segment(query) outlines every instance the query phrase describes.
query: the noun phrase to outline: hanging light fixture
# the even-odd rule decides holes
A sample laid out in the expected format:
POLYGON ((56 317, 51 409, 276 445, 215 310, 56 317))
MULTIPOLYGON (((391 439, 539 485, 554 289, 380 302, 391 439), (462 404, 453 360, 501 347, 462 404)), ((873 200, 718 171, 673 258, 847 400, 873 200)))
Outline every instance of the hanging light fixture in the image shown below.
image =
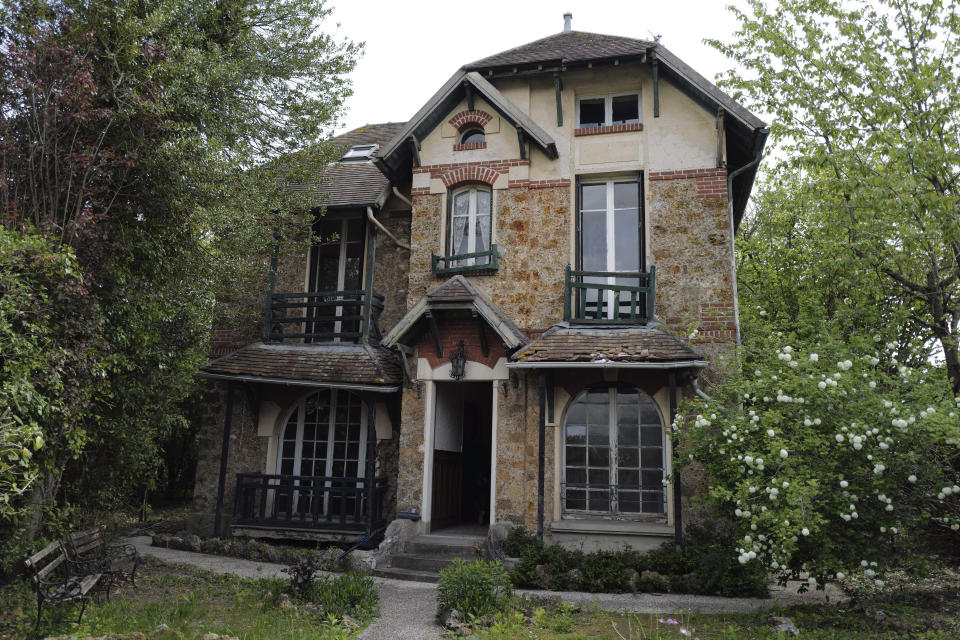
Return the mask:
POLYGON ((450 361, 451 363, 451 370, 450 375, 453 379, 458 381, 462 380, 465 375, 466 358, 465 347, 463 340, 460 340, 455 351, 451 355, 450 361))

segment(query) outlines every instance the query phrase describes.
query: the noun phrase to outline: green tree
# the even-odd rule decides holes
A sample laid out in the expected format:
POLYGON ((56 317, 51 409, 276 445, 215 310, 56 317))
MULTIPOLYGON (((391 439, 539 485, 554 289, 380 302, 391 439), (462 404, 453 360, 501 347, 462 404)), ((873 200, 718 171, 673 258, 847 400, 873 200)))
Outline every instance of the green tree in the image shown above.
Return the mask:
MULTIPOLYGON (((351 89, 347 77, 361 46, 326 35, 319 27, 330 12, 322 0, 162 0, 105 2, 73 0, 4 1, 0 6, 0 197, 0 224, 29 238, 39 234, 54 243, 53 254, 73 256, 88 306, 63 304, 55 318, 70 325, 92 319, 104 340, 86 361, 62 371, 62 384, 72 388, 79 381, 95 379, 90 398, 56 398, 56 389, 45 389, 44 402, 71 401, 70 428, 84 434, 82 446, 66 459, 44 461, 55 449, 48 445, 36 452, 43 479, 32 484, 29 504, 74 504, 84 507, 112 507, 153 487, 161 459, 158 449, 174 430, 185 429, 184 406, 196 388, 195 373, 204 356, 216 300, 246 296, 262 287, 274 234, 303 239, 313 196, 283 188, 289 182, 315 182, 329 151, 324 145, 351 89)), ((48 443, 61 421, 49 412, 35 418, 48 443)), ((70 350, 75 346, 67 339, 55 345, 70 350)), ((54 344, 41 344, 46 358, 54 344)), ((15 406, 12 419, 23 419, 15 406)))
MULTIPOLYGON (((743 71, 731 73, 724 82, 751 106, 774 117, 770 135, 778 145, 781 172, 794 182, 779 198, 793 201, 790 230, 814 236, 817 242, 807 247, 845 270, 837 280, 821 281, 826 299, 822 308, 829 309, 845 297, 858 297, 880 308, 867 315, 890 322, 894 316, 911 327, 894 329, 903 350, 924 346, 928 352, 910 354, 914 362, 923 363, 933 348, 942 356, 954 392, 960 392, 960 205, 957 191, 960 172, 960 17, 955 0, 880 0, 869 4, 851 0, 784 0, 771 9, 760 0, 750 0, 747 12, 734 9, 741 25, 731 44, 711 43, 738 63, 743 71), (854 285, 848 293, 838 287, 846 282, 854 285), (919 346, 908 336, 920 334, 919 346)), ((827 275, 830 269, 813 270, 827 275)))

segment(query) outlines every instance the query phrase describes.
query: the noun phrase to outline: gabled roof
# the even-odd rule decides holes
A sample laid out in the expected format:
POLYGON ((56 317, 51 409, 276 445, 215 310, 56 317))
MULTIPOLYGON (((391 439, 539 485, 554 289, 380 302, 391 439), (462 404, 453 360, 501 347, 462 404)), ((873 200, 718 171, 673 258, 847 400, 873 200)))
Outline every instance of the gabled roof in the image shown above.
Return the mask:
POLYGON ((371 390, 393 391, 401 381, 400 365, 395 356, 386 349, 368 345, 346 344, 274 344, 254 343, 208 363, 201 368, 202 376, 216 379, 260 381, 268 383, 323 387, 364 388, 371 390))
MULTIPOLYGON (((356 208, 370 206, 381 206, 390 192, 391 183, 372 162, 338 162, 328 165, 315 184, 293 184, 288 187, 293 190, 315 192, 318 199, 316 204, 332 208, 356 208)), ((374 152, 374 158, 397 132, 404 127, 404 123, 383 123, 363 126, 335 137, 331 141, 331 145, 338 150, 339 158, 353 146, 365 144, 378 144, 381 148, 374 152)))
POLYGON ((472 284, 461 275, 456 275, 429 292, 416 303, 396 324, 381 341, 382 346, 389 347, 399 344, 409 344, 421 330, 421 322, 430 311, 447 309, 470 308, 475 310, 502 340, 508 349, 514 349, 528 342, 526 334, 509 319, 500 309, 474 288, 472 284))
POLYGON ((501 66, 507 66, 554 61, 576 62, 608 57, 642 55, 655 46, 656 42, 578 31, 563 31, 481 59, 463 66, 467 70, 478 70, 501 66))
MULTIPOLYGON (((668 80, 702 107, 714 114, 723 108, 728 157, 727 162, 730 173, 750 164, 762 152, 768 133, 765 123, 685 63, 659 42, 577 31, 564 31, 487 57, 465 65, 462 70, 477 72, 487 78, 499 78, 540 73, 547 74, 592 66, 623 64, 651 64, 656 60, 660 76, 668 80)), ((742 218, 757 171, 757 166, 751 166, 733 181, 733 199, 735 224, 742 218)))
POLYGON ((508 366, 514 368, 575 365, 602 367, 633 366, 657 368, 666 368, 672 366, 703 367, 707 364, 702 355, 679 338, 656 325, 621 327, 579 327, 563 323, 554 326, 513 355, 508 366))
POLYGON ((378 162, 388 175, 400 175, 411 162, 412 153, 408 142, 412 136, 418 142, 422 140, 448 116, 450 111, 465 97, 468 85, 474 94, 480 96, 502 117, 515 127, 523 131, 525 138, 550 158, 558 157, 555 141, 535 122, 489 82, 475 72, 460 70, 451 77, 411 119, 380 152, 378 162))

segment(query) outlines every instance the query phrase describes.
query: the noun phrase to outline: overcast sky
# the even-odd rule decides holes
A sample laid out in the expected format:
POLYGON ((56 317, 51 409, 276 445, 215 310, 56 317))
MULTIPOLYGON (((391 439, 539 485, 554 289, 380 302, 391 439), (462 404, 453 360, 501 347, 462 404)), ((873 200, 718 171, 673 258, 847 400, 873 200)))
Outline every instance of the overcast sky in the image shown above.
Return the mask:
POLYGON ((338 22, 337 34, 366 43, 365 52, 352 76, 354 91, 338 133, 366 124, 408 120, 459 67, 469 62, 562 31, 564 11, 573 13, 573 29, 643 39, 661 35, 661 43, 711 81, 732 66, 728 60, 702 42, 707 38, 730 40, 738 23, 725 7, 729 4, 743 6, 743 0, 560 0, 473 0, 466 2, 431 0, 329 0, 335 12, 323 29, 330 32, 338 22))

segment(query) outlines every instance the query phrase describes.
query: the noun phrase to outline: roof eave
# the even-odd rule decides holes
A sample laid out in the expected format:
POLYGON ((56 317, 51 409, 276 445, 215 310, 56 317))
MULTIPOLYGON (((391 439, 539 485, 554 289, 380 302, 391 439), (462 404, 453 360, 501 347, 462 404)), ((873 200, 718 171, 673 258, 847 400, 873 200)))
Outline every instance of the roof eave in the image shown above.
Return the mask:
POLYGON ((508 369, 624 369, 651 369, 664 370, 686 368, 696 368, 701 369, 707 367, 709 363, 703 360, 680 360, 676 361, 623 362, 612 361, 600 362, 565 361, 557 361, 511 362, 506 365, 508 369))

